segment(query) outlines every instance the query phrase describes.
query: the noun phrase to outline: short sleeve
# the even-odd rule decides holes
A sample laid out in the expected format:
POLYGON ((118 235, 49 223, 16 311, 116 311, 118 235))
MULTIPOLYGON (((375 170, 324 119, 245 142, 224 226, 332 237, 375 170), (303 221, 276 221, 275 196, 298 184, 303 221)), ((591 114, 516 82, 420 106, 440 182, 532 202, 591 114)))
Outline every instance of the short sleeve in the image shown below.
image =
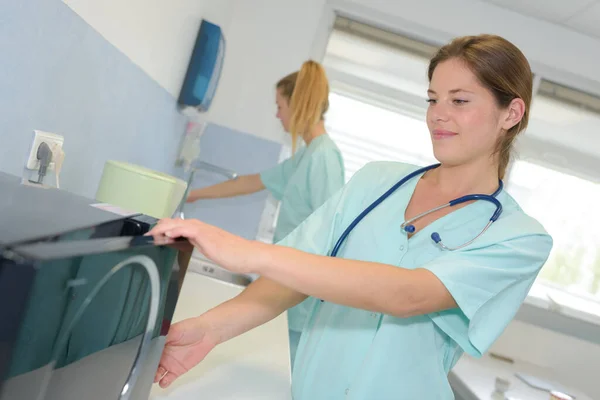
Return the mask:
POLYGON ((528 293, 539 271, 548 258, 552 245, 552 240, 549 235, 540 233, 524 235, 474 249, 449 253, 421 267, 436 275, 445 286, 458 304, 458 308, 430 314, 434 323, 462 347, 465 352, 477 357, 481 356, 501 334, 517 312, 528 293))
POLYGON ((298 153, 284 161, 260 173, 261 180, 265 187, 277 200, 281 200, 287 184, 295 169, 296 163, 295 157, 298 157, 298 153))
POLYGON ((344 185, 344 166, 342 157, 340 153, 336 151, 318 151, 311 158, 309 169, 308 184, 310 185, 309 190, 311 208, 314 210, 318 208, 344 185))

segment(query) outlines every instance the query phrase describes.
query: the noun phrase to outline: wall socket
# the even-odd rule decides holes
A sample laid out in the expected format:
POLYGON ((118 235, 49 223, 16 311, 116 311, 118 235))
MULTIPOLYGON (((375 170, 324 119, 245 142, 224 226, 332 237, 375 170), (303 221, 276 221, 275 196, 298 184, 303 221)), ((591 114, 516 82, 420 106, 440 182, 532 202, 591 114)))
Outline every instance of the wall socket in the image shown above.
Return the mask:
MULTIPOLYGON (((39 147, 42 142, 46 142, 55 155, 59 153, 55 150, 62 149, 64 142, 64 137, 60 135, 48 132, 36 130, 34 132, 34 137, 32 145, 27 162, 26 168, 32 170, 38 170, 40 166, 39 160, 37 158, 37 151, 39 147)), ((55 170, 55 164, 53 160, 48 167, 48 170, 55 170)))

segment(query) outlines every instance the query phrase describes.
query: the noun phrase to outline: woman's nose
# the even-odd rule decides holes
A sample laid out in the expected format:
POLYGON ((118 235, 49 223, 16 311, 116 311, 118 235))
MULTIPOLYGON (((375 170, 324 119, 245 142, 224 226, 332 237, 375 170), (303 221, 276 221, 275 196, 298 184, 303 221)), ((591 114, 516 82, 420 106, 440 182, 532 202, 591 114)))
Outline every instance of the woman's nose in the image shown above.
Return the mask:
POLYGON ((435 106, 431 107, 429 111, 430 111, 429 115, 432 122, 447 121, 449 118, 449 107, 446 105, 440 102, 440 103, 435 104, 435 106))

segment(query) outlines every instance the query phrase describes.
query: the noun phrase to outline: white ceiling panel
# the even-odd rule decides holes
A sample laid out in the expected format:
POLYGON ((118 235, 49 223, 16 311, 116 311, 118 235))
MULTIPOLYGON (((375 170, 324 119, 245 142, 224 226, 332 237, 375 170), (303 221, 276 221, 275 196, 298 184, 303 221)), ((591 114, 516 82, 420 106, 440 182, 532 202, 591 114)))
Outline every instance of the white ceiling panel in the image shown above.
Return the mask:
POLYGON ((553 22, 564 22, 596 2, 596 0, 488 0, 488 2, 493 3, 499 6, 536 18, 553 22))
POLYGON ((581 33, 594 37, 600 38, 600 0, 482 0, 484 1, 519 13, 525 15, 550 22, 559 24, 581 33))
MULTIPOLYGON (((591 7, 569 19, 569 20, 564 23, 571 28, 587 35, 596 37, 600 38, 600 3, 597 2, 591 7)), ((596 49, 596 51, 600 51, 600 49, 596 49)))

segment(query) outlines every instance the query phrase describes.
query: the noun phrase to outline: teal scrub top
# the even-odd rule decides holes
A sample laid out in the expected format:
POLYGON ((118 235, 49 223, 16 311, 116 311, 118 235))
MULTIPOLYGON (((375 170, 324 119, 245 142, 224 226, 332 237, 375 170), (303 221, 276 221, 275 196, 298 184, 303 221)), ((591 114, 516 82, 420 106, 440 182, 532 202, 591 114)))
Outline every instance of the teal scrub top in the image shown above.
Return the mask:
MULTIPOLYGON (((435 274, 449 291, 458 304, 458 308, 407 318, 401 318, 325 302, 315 301, 303 330, 293 370, 293 395, 295 400, 454 399, 447 377, 449 372, 464 352, 477 357, 482 355, 499 336, 516 313, 552 249, 552 239, 538 222, 525 214, 510 195, 503 191, 497 197, 503 207, 503 213, 488 231, 468 246, 456 251, 446 251, 437 246, 430 237, 432 232, 438 232, 448 247, 463 244, 475 237, 487 223, 495 208, 490 202, 478 201, 456 210, 430 224, 409 239, 400 226, 404 219, 404 214, 420 176, 416 176, 395 192, 362 220, 347 238, 338 255, 344 258, 389 264, 409 269, 424 268, 435 274)), ((357 215, 398 181, 419 167, 401 163, 377 162, 369 164, 355 174, 348 184, 279 244, 322 255, 328 254, 341 234, 357 215)))
POLYGON ((261 173, 260 177, 266 189, 270 191, 275 198, 281 202, 281 206, 273 241, 278 242, 290 233, 303 221, 344 185, 344 164, 341 152, 333 141, 326 133, 312 140, 308 146, 302 146, 293 156, 281 163, 261 173))
MULTIPOLYGON (((274 242, 277 243, 290 233, 302 222, 343 186, 345 182, 344 173, 344 165, 341 152, 333 141, 326 133, 312 140, 308 146, 301 147, 292 157, 260 174, 262 182, 275 198, 281 202, 279 215, 274 235, 274 242)), ((298 332, 302 330, 309 310, 312 305, 311 298, 287 311, 290 329, 298 332)))

